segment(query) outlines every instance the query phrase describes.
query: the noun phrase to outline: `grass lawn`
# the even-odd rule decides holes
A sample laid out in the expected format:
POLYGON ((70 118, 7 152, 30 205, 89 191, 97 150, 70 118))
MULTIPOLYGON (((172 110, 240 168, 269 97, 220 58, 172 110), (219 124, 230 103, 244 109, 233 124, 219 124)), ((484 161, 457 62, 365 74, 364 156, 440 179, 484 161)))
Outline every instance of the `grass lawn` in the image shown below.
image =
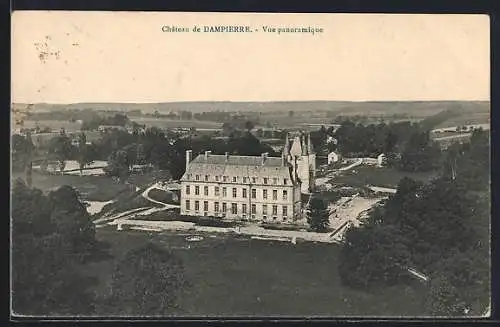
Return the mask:
POLYGON ((391 287, 373 294, 348 288, 342 285, 337 270, 339 250, 339 245, 304 243, 295 246, 288 243, 245 239, 229 235, 218 235, 214 238, 206 234, 201 242, 186 242, 185 235, 170 233, 151 233, 135 231, 118 232, 113 229, 104 228, 97 231, 97 238, 106 241, 111 244, 111 254, 116 258, 84 265, 81 270, 86 276, 99 276, 99 283, 96 287, 97 292, 104 292, 112 270, 114 260, 121 258, 125 252, 150 240, 171 248, 183 259, 186 269, 186 276, 191 284, 180 299, 181 309, 173 314, 184 316, 369 316, 417 316, 423 314, 422 301, 424 290, 422 285, 391 287))
MULTIPOLYGON (((107 201, 112 200, 118 196, 121 193, 129 189, 129 186, 122 184, 113 183, 112 178, 105 176, 83 176, 61 175, 52 175, 33 172, 32 177, 34 187, 46 191, 57 188, 64 185, 71 185, 80 191, 84 199, 91 201, 107 201)), ((16 173, 12 172, 12 181, 20 177, 20 178, 24 179, 24 173, 16 173)))
POLYGON ((405 177, 411 178, 418 181, 428 181, 435 176, 435 172, 425 172, 419 173, 405 172, 390 168, 385 167, 381 168, 366 166, 360 166, 362 167, 357 167, 334 178, 332 182, 340 184, 346 184, 350 186, 357 187, 363 186, 368 184, 374 186, 396 188, 400 180, 405 177), (356 174, 352 172, 356 170, 356 174))

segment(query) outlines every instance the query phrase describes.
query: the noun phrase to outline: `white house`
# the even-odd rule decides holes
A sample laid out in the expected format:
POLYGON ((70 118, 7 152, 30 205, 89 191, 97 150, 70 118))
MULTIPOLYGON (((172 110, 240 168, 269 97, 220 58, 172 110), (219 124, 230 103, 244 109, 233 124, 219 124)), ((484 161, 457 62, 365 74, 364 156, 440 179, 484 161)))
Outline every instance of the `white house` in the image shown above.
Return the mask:
POLYGON ((384 166, 386 163, 386 155, 382 153, 377 156, 377 166, 380 167, 384 166))
POLYGON ((328 154, 327 161, 328 165, 338 162, 341 158, 340 154, 339 154, 335 152, 332 152, 328 154))

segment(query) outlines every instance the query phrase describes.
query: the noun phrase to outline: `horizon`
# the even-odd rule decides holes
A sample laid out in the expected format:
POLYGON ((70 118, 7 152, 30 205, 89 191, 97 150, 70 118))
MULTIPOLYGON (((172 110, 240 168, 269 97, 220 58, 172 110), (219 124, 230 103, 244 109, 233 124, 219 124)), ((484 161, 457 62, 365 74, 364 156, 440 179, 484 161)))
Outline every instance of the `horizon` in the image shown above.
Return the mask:
POLYGON ((415 100, 352 100, 354 101, 348 100, 273 100, 251 101, 227 100, 209 100, 189 101, 189 100, 150 102, 137 102, 115 101, 110 101, 98 102, 92 101, 70 102, 34 102, 30 103, 22 102, 11 102, 11 105, 68 105, 91 104, 109 104, 146 105, 163 104, 194 103, 296 103, 300 102, 309 103, 321 102, 346 103, 392 103, 396 102, 411 103, 420 102, 418 103, 433 102, 491 102, 491 100, 450 100, 446 99, 442 100, 420 100, 415 100))

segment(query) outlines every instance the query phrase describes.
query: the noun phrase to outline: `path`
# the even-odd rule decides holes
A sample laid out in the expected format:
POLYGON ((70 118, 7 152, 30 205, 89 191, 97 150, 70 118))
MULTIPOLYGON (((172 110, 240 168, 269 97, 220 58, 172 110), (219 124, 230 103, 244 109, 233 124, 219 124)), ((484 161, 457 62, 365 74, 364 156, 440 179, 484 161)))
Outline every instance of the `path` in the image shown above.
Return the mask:
POLYGON ((153 199, 149 196, 149 192, 154 189, 158 189, 163 190, 159 183, 155 183, 144 190, 141 194, 142 197, 153 203, 161 205, 163 207, 144 207, 132 209, 127 211, 115 214, 111 216, 103 217, 94 221, 95 224, 100 224, 107 223, 115 221, 121 221, 125 220, 132 219, 139 216, 144 216, 152 214, 156 212, 162 211, 170 209, 179 208, 179 205, 168 204, 153 199))
POLYGON ((160 183, 155 183, 142 192, 141 196, 151 202, 162 205, 164 207, 160 209, 162 210, 171 209, 181 207, 178 205, 176 205, 164 203, 160 201, 155 200, 150 197, 149 196, 149 192, 154 189, 158 189, 164 191, 166 190, 164 188, 160 186, 160 183))

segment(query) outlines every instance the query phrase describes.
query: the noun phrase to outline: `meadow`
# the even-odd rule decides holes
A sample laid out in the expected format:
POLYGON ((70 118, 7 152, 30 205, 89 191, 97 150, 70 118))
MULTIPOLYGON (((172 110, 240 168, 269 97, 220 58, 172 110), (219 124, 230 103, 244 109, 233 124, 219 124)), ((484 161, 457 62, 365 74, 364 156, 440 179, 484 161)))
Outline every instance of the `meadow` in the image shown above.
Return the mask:
POLYGON ((406 172, 387 167, 360 166, 349 171, 345 172, 334 178, 333 182, 336 184, 346 184, 350 186, 357 187, 368 185, 392 188, 396 188, 400 180, 405 177, 424 182, 431 180, 435 176, 436 172, 406 172))
MULTIPOLYGON (((425 287, 416 281, 408 286, 398 286, 383 288, 373 292, 369 292, 351 289, 341 283, 337 269, 340 247, 336 245, 301 243, 296 245, 275 241, 252 240, 231 235, 201 235, 205 238, 199 242, 189 242, 185 240, 186 234, 164 232, 159 234, 137 231, 118 232, 110 227, 105 227, 97 230, 97 237, 110 245, 112 258, 84 265, 80 270, 85 275, 98 278, 98 283, 95 287, 98 296, 105 294, 114 262, 122 258, 125 252, 150 240, 171 249, 184 261, 185 275, 191 285, 183 291, 180 301, 180 308, 173 310, 171 315, 191 317, 244 316, 288 317, 307 316, 325 317, 330 316, 383 316, 387 317, 423 315, 423 300, 425 293, 425 287)), ((106 315, 105 308, 101 308, 100 315, 106 315)), ((112 303, 117 306, 124 305, 120 303, 112 303)))
MULTIPOLYGON (((61 175, 42 174, 33 171, 32 176, 32 186, 46 192, 56 189, 64 185, 70 185, 76 188, 81 194, 83 199, 91 201, 109 201, 115 199, 120 194, 130 189, 128 185, 114 183, 110 177, 104 176, 95 176, 61 175)), ((12 182, 19 178, 24 179, 24 173, 12 172, 11 177, 12 182)))

